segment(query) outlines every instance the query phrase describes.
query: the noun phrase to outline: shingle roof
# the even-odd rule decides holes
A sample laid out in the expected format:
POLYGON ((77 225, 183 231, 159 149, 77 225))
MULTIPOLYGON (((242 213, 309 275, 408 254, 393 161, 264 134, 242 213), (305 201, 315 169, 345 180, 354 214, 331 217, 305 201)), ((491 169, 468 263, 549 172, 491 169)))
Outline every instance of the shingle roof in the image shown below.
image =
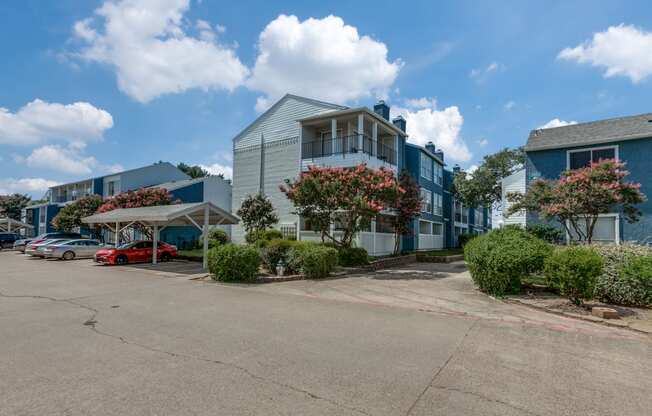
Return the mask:
POLYGON ((652 137, 652 112, 638 115, 622 117, 547 129, 537 129, 531 131, 525 148, 528 151, 564 148, 629 140, 652 137))

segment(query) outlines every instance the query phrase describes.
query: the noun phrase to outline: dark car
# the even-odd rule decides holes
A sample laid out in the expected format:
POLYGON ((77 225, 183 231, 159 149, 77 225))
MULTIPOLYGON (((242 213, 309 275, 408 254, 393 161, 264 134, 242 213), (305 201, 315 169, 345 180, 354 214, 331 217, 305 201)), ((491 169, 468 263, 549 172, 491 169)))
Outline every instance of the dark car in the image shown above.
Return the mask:
POLYGON ((13 248, 15 241, 20 240, 21 236, 17 234, 8 232, 0 232, 0 250, 2 249, 9 248, 13 248))
POLYGON ((80 239, 82 238, 81 234, 77 233, 65 232, 52 232, 50 233, 45 233, 33 238, 17 240, 14 244, 14 249, 19 250, 24 253, 27 245, 32 244, 37 244, 49 239, 80 239))

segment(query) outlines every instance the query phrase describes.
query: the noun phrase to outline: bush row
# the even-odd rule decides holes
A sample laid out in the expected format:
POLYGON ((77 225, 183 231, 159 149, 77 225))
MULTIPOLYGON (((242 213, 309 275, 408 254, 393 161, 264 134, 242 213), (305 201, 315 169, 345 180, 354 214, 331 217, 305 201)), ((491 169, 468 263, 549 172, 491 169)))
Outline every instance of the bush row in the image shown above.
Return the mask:
MULTIPOLYGON (((607 303, 634 306, 643 306, 652 305, 652 248, 629 244, 555 247, 536 237, 533 231, 508 226, 470 240, 465 246, 464 253, 472 278, 480 289, 490 294, 498 296, 519 292, 522 278, 535 274, 542 274, 550 287, 554 288, 578 305, 583 300, 594 298, 607 303)), ((550 239, 554 241, 554 233, 550 234, 550 230, 544 230, 550 239)))

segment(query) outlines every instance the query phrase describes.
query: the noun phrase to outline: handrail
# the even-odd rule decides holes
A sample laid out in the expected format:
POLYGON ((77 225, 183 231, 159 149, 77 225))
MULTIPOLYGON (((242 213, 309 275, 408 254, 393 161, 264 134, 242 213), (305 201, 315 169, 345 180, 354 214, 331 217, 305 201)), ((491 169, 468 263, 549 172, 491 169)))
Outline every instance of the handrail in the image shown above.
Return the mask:
POLYGON ((397 157, 396 150, 391 147, 376 141, 364 134, 356 134, 347 136, 325 139, 319 138, 302 143, 302 159, 310 159, 330 156, 338 154, 344 154, 363 153, 374 156, 391 164, 396 164, 397 157), (360 138, 362 143, 360 147, 360 138))

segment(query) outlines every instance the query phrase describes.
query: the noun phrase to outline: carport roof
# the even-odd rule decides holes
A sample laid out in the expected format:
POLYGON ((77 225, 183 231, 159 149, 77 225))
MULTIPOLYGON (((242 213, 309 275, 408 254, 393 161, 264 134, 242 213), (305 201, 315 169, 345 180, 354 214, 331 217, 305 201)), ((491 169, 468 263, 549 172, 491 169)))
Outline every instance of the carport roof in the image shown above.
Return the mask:
POLYGON ((147 224, 172 225, 191 225, 194 223, 188 219, 190 218, 197 223, 202 223, 204 219, 204 210, 207 206, 209 210, 209 225, 224 224, 236 224, 240 221, 237 217, 209 202, 202 202, 200 203, 189 203, 159 206, 132 208, 124 208, 102 213, 96 214, 83 218, 82 222, 89 224, 139 222, 147 224))
POLYGON ((34 228, 34 226, 30 224, 7 217, 4 217, 0 218, 0 231, 4 231, 9 229, 9 228, 13 229, 15 227, 19 229, 22 228, 26 228, 30 229, 34 228))

